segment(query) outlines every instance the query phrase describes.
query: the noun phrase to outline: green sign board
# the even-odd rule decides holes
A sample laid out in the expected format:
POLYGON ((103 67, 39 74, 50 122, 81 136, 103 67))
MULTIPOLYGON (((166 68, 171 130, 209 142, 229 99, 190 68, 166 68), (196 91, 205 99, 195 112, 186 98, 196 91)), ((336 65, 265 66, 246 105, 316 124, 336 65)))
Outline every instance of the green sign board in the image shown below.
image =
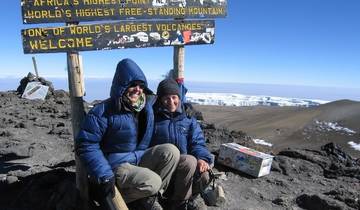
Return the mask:
POLYGON ((148 19, 201 18, 209 18, 226 17, 227 0, 21 0, 23 22, 27 24, 37 23, 66 22, 96 21, 103 20, 123 20, 148 19))
POLYGON ((170 21, 162 20, 160 21, 126 21, 86 25, 79 25, 49 28, 31 28, 22 30, 23 45, 24 53, 41 53, 62 52, 77 51, 100 50, 131 48, 156 47, 182 45, 207 44, 213 44, 215 36, 214 32, 215 28, 214 20, 198 20, 180 21, 172 20, 170 21))

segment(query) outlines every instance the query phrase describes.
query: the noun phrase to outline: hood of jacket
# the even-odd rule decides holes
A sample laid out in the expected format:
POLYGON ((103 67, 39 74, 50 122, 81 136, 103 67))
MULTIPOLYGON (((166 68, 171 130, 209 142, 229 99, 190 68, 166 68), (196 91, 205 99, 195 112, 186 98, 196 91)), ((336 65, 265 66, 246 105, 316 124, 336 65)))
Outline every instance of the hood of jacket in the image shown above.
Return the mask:
POLYGON ((150 94, 153 92, 148 88, 148 84, 145 76, 142 70, 141 69, 133 60, 127 58, 120 61, 117 66, 115 74, 113 78, 112 83, 110 94, 111 99, 115 100, 116 101, 120 99, 124 94, 127 89, 133 81, 139 81, 143 82, 145 86, 144 93, 146 94, 150 94))

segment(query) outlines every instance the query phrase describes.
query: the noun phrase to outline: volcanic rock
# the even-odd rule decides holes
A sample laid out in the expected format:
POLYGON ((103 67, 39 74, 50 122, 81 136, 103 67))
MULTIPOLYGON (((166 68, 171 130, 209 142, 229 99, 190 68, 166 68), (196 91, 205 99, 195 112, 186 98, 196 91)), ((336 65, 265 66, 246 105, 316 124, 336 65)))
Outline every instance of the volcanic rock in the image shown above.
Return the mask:
MULTIPOLYGON (((0 103, 1 107, 0 124, 0 209, 9 210, 78 210, 80 201, 75 183, 75 170, 74 150, 71 125, 70 102, 67 91, 55 90, 45 101, 37 100, 29 100, 20 98, 15 91, 0 92, 0 103)), ((222 178, 217 179, 216 183, 222 186, 225 192, 226 202, 220 207, 212 206, 207 209, 245 209, 268 210, 285 209, 360 209, 360 186, 359 175, 360 169, 359 160, 350 155, 337 144, 328 142, 318 149, 312 148, 297 148, 298 140, 292 145, 288 142, 289 147, 278 152, 272 148, 255 144, 247 133, 240 130, 230 130, 225 127, 220 127, 215 123, 206 121, 206 115, 202 115, 205 121, 200 121, 210 150, 216 157, 221 143, 234 142, 271 154, 275 156, 270 174, 259 178, 255 178, 233 169, 224 166, 215 162, 214 173, 221 172, 225 174, 222 178)), ((90 104, 84 103, 88 110, 90 104)))

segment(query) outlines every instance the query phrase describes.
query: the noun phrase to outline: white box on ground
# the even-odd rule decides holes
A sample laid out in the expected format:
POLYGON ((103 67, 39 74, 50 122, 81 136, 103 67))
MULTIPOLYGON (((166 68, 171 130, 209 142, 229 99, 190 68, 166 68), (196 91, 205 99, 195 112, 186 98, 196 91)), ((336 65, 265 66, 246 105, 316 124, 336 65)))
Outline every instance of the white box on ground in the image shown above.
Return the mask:
POLYGON ((270 173, 271 165, 272 164, 273 156, 245 147, 235 143, 225 143, 220 146, 220 150, 218 160, 218 162, 224 165, 238 170, 253 176, 258 177, 266 175, 270 173))

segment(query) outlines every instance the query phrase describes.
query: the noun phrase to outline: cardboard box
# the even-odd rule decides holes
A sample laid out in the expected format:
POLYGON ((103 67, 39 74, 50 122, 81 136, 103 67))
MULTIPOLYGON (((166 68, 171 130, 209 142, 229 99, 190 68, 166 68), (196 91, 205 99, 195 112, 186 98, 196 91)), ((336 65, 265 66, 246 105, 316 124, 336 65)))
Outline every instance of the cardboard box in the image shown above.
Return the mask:
POLYGON ((238 170, 242 172, 246 173, 255 177, 260 177, 269 174, 270 172, 273 156, 251 149, 240 145, 235 143, 225 143, 220 146, 220 150, 218 160, 218 162, 224 165, 238 170))

